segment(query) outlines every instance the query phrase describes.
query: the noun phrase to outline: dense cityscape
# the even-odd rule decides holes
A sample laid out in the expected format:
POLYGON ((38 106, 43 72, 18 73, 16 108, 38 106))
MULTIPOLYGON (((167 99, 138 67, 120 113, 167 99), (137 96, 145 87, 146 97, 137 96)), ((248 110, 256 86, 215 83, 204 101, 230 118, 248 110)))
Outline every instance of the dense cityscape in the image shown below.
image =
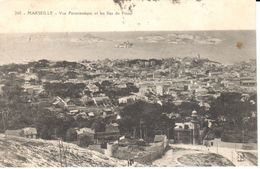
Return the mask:
POLYGON ((1 120, 0 129, 5 135, 48 140, 58 140, 75 144, 81 147, 96 151, 115 158, 128 161, 128 166, 133 161, 143 164, 151 163, 164 153, 169 144, 179 144, 211 146, 225 142, 251 146, 257 143, 256 80, 256 61, 252 60, 226 65, 204 58, 198 54, 196 57, 171 58, 159 59, 120 59, 112 60, 108 59, 93 61, 86 60, 78 62, 41 60, 30 62, 26 64, 10 64, 0 66, 0 104, 1 120))

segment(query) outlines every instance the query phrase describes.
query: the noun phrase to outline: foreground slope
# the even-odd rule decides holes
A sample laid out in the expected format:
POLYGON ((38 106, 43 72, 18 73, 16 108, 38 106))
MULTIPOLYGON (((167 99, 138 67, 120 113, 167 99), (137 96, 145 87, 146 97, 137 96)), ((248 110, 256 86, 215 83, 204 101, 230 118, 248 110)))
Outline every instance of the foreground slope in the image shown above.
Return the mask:
POLYGON ((113 158, 109 158, 97 152, 82 148, 81 148, 76 145, 68 143, 63 143, 63 146, 67 148, 66 153, 61 153, 67 156, 62 158, 60 156, 59 141, 49 141, 38 139, 39 140, 14 137, 9 136, 5 137, 6 136, 0 134, 0 167, 56 167, 61 166, 61 158, 62 160, 62 164, 65 168, 66 164, 69 167, 73 166, 78 167, 92 167, 97 166, 102 167, 123 166, 127 165, 125 161, 119 160, 113 158))

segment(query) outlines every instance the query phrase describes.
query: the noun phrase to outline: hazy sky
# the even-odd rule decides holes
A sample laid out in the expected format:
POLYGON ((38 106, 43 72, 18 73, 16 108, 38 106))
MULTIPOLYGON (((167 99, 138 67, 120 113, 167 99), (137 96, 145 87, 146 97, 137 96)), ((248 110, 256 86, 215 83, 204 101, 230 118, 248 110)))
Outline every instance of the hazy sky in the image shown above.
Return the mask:
POLYGON ((199 54, 204 57, 224 63, 232 63, 256 57, 255 31, 240 31, 243 30, 255 30, 255 0, 180 0, 180 4, 173 4, 171 0, 159 0, 155 2, 146 0, 137 0, 127 1, 129 5, 133 5, 133 13, 130 15, 122 15, 122 11, 119 6, 112 0, 11 0, 0 0, 0 64, 11 63, 15 63, 41 59, 60 60, 81 60, 86 59, 91 60, 95 59, 116 58, 155 58, 174 57, 195 56, 199 54), (133 43, 133 47, 125 49, 113 47, 127 40, 133 43), (80 12, 91 13, 94 15, 70 15, 69 12, 75 13, 80 12), (41 11, 44 13, 52 13, 52 15, 31 15, 36 11, 41 11), (82 33, 65 33, 67 32, 84 32, 82 33), (241 30, 239 31, 225 31, 227 30, 241 30), (112 15, 106 14, 108 13, 115 13, 112 15), (63 33, 53 33, 55 32, 65 32, 63 33), (106 15, 100 15, 101 12, 106 15), (114 15, 117 11, 118 15, 114 15))
POLYGON ((76 33, 52 33, 30 34, 0 34, 0 64, 13 63, 18 63, 41 59, 60 60, 65 60, 76 61, 85 59, 92 60, 110 58, 114 59, 119 58, 161 58, 174 57, 197 56, 198 53, 203 57, 223 63, 233 63, 250 59, 256 58, 256 54, 255 31, 204 31, 160 32, 130 32, 76 33), (133 43, 133 48, 115 48, 115 46, 126 41, 133 43))

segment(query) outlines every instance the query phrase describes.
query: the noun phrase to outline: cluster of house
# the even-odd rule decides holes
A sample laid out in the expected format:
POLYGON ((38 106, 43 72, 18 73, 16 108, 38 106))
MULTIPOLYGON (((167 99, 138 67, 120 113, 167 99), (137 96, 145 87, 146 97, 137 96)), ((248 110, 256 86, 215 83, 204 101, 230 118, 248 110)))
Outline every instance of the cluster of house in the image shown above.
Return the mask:
MULTIPOLYGON (((91 128, 84 127, 82 128, 71 128, 67 130, 66 137, 65 141, 73 143, 78 145, 82 147, 87 147, 92 150, 94 150, 109 156, 127 160, 131 157, 132 158, 139 162, 145 162, 156 159, 163 154, 169 143, 169 139, 167 134, 156 134, 154 138, 152 143, 147 144, 141 139, 129 139, 124 136, 120 135, 119 126, 117 123, 111 123, 106 125, 104 131, 97 131, 91 128), (144 150, 136 153, 130 152, 131 148, 129 149, 125 147, 137 146, 145 148, 144 150)), ((200 124, 200 118, 195 110, 191 112, 191 117, 190 121, 185 122, 181 123, 176 123, 173 131, 174 135, 174 138, 171 143, 180 144, 191 144, 195 145, 200 144, 210 145, 216 144, 213 139, 208 140, 208 133, 204 133, 200 124)), ((16 130, 6 130, 5 133, 8 136, 24 137, 27 138, 34 139, 38 138, 37 129, 33 127, 27 127, 22 129, 16 130)), ((209 120, 208 127, 211 127, 212 123, 209 120)))
MULTIPOLYGON (((103 143, 106 148, 106 144, 112 142, 119 141, 122 145, 126 137, 120 135, 120 132, 117 123, 112 123, 107 125, 106 126, 105 131, 101 132, 97 132, 94 130, 90 128, 75 128, 68 130, 67 134, 70 139, 69 141, 76 141, 79 145, 83 146, 94 145, 103 145, 103 143)), ((200 120, 196 111, 195 110, 191 112, 191 117, 190 121, 185 122, 181 123, 175 123, 175 125, 173 133, 173 143, 192 144, 202 144, 204 139, 206 138, 207 133, 203 133, 203 129, 201 125, 200 124, 200 120)), ((156 135, 154 141, 154 142, 158 142, 159 138, 166 138, 168 137, 166 135, 161 136, 162 135, 156 135)), ((212 125, 213 120, 209 120, 208 124, 209 129, 212 125)), ((129 141, 127 144, 131 144, 129 141)))
MULTIPOLYGON (((101 145, 105 145, 105 147, 107 143, 112 142, 119 139, 120 138, 120 134, 119 130, 118 125, 117 123, 113 123, 106 125, 105 130, 106 131, 98 132, 93 129, 89 128, 72 128, 67 131, 66 136, 66 141, 75 143, 81 146, 87 146, 93 144, 101 145)), ((12 129, 5 130, 5 135, 8 136, 24 137, 26 138, 37 139, 38 137, 37 129, 33 127, 27 127, 22 129, 10 130, 12 129)))
MULTIPOLYGON (((24 90, 30 94, 37 95, 44 92, 43 83, 45 82, 61 82, 61 78, 55 75, 60 72, 63 73, 73 71, 77 77, 75 78, 68 79, 64 82, 79 83, 85 83, 89 92, 94 93, 100 93, 100 89, 95 83, 101 80, 106 80, 113 81, 117 88, 126 88, 126 82, 133 82, 139 89, 139 93, 117 99, 119 103, 126 103, 140 99, 143 100, 158 100, 160 96, 170 95, 176 103, 178 103, 194 97, 203 104, 207 106, 210 104, 208 100, 215 98, 223 91, 237 91, 238 88, 245 92, 250 91, 254 91, 256 86, 256 81, 255 62, 253 61, 246 64, 242 64, 224 66, 222 64, 198 57, 192 58, 187 57, 185 58, 179 58, 164 60, 166 61, 153 59, 136 61, 132 64, 133 61, 129 60, 117 60, 113 61, 109 60, 105 60, 100 62, 83 62, 81 63, 85 68, 72 69, 63 67, 50 68, 46 70, 42 67, 42 71, 50 72, 41 78, 30 68, 24 73, 16 73, 16 76, 23 78, 25 82, 23 86, 24 90), (88 79, 84 79, 83 74, 87 71, 94 78, 88 79), (151 93, 157 95, 155 98, 147 98, 147 93, 151 93), (108 71, 107 65, 111 65, 108 71), (199 62, 203 65, 198 66, 199 62), (125 66, 117 66, 121 64, 125 66), (40 79, 42 83, 38 83, 40 79)), ((104 105, 108 106, 111 104, 107 95, 98 95, 83 98, 87 101, 93 102, 97 105, 104 105)))
POLYGON ((106 146, 107 143, 117 140, 120 138, 120 132, 117 123, 110 123, 112 124, 107 124, 104 131, 95 131, 94 129, 83 127, 85 128, 72 128, 68 130, 66 135, 67 137, 67 141, 76 143, 81 146, 96 145, 102 145, 106 146))
MULTIPOLYGON (((44 82, 54 83, 59 82, 82 83, 86 84, 86 88, 82 92, 81 98, 67 98, 55 97, 51 105, 47 104, 51 99, 38 97, 38 103, 47 109, 54 112, 62 112, 66 111, 67 114, 76 118, 91 119, 98 117, 112 117, 116 119, 121 118, 116 110, 119 107, 140 100, 162 104, 164 100, 170 96, 172 102, 177 105, 191 99, 195 99, 200 102, 200 106, 205 107, 207 111, 210 107, 210 101, 219 96, 221 92, 228 91, 236 91, 238 88, 253 91, 256 89, 256 83, 255 60, 247 63, 225 66, 219 63, 210 61, 206 59, 195 58, 173 58, 166 60, 158 60, 154 59, 148 60, 139 60, 135 61, 131 60, 107 60, 95 62, 82 62, 83 68, 79 66, 75 67, 51 67, 56 63, 50 63, 50 68, 38 68, 47 73, 40 78, 38 74, 29 67, 25 73, 9 72, 9 76, 15 76, 24 80, 22 87, 28 93, 36 97, 44 92, 44 82), (116 98, 118 103, 116 104, 101 90, 97 83, 106 80, 113 83, 117 89, 124 89, 128 87, 125 83, 132 82, 140 91, 116 98), (74 72, 76 78, 67 78, 64 82, 58 75, 65 72, 74 72), (88 91, 92 94, 83 94, 88 91), (88 74, 86 79, 84 73, 88 74)), ((98 132, 90 128, 75 128, 68 130, 67 137, 69 141, 75 141, 80 145, 99 144, 108 143, 119 139, 120 135, 117 123, 110 123, 105 126, 105 131, 98 132)), ((196 111, 192 112, 192 121, 181 123, 176 123, 174 130, 174 143, 198 144, 202 142, 202 137, 196 111)), ((32 138, 37 138, 37 130, 31 127, 18 130, 6 130, 5 134, 32 138)), ((131 47, 131 42, 125 42, 117 47, 126 48, 131 47)), ((1 90, 4 85, 0 85, 0 95, 1 90)))

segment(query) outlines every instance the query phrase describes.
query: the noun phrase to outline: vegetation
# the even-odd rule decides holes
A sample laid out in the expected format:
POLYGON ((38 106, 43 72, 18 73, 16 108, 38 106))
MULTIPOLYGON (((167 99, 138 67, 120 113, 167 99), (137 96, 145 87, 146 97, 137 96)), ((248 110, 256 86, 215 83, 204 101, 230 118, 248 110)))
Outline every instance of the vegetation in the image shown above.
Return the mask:
POLYGON ((136 132, 139 131, 141 126, 143 132, 147 130, 147 132, 146 136, 149 137, 153 138, 155 132, 154 130, 159 126, 164 123, 170 127, 172 129, 174 126, 174 120, 169 118, 164 114, 163 113, 161 105, 157 104, 153 104, 141 101, 140 101, 133 104, 127 106, 123 108, 121 115, 122 118, 120 122, 120 128, 123 133, 136 133, 140 137, 140 133, 136 132))
MULTIPOLYGON (((1 121, 0 126, 1 130, 8 129, 17 129, 30 126, 35 126, 38 130, 41 138, 50 139, 54 137, 59 137, 66 138, 66 131, 73 127, 88 127, 99 131, 103 131, 107 123, 114 122, 116 119, 102 118, 84 118, 80 115, 78 116, 68 115, 68 109, 51 109, 55 97, 58 96, 64 99, 69 97, 76 106, 75 100, 82 102, 82 106, 90 106, 87 103, 92 96, 97 96, 104 94, 109 97, 113 105, 117 105, 117 99, 121 97, 128 96, 140 90, 132 83, 126 83, 126 87, 120 87, 111 80, 105 80, 95 83, 100 92, 91 92, 84 83, 56 82, 51 82, 42 83, 41 79, 47 76, 54 76, 59 79, 63 76, 50 70, 63 67, 69 69, 64 74, 70 79, 78 75, 75 70, 84 70, 87 68, 79 63, 66 61, 51 63, 46 60, 41 60, 37 62, 31 62, 27 64, 13 64, 0 66, 0 74, 3 86, 0 98, 0 119, 1 121), (29 67, 39 78, 39 80, 30 79, 29 83, 34 84, 43 83, 44 91, 38 94, 33 94, 26 91, 23 87, 25 80, 18 75, 21 73, 25 73, 29 67), (86 96, 85 100, 86 104, 81 100, 84 95, 86 96)), ((164 129, 173 130, 175 120, 181 121, 185 121, 187 117, 190 117, 192 111, 196 110, 200 116, 206 116, 217 121, 217 125, 212 130, 217 137, 222 137, 222 140, 241 142, 256 142, 257 121, 256 104, 256 94, 244 94, 236 92, 226 92, 221 94, 218 98, 211 100, 210 110, 207 110, 198 104, 194 96, 179 105, 173 104, 173 97, 165 95, 157 98, 164 100, 161 104, 142 101, 138 101, 133 103, 119 106, 121 118, 119 123, 122 134, 128 134, 137 136, 144 135, 152 138, 158 130, 164 129), (177 114, 181 116, 170 116, 177 114)), ((139 64, 145 60, 130 60, 128 64, 139 64)), ((153 63, 156 65, 161 65, 162 61, 150 59, 149 63, 153 63)), ((152 92, 148 98, 156 97, 152 92)))
POLYGON ((81 97, 86 86, 84 83, 50 83, 45 83, 44 88, 48 95, 53 96, 59 96, 64 98, 69 97, 73 98, 77 98, 81 97))
POLYGON ((251 140, 255 140, 256 142, 256 137, 255 132, 257 131, 256 102, 256 94, 249 96, 244 96, 240 93, 222 93, 220 97, 213 101, 210 110, 211 115, 213 119, 218 119, 222 124, 223 128, 223 132, 222 139, 227 141, 240 142, 245 142, 251 140))

